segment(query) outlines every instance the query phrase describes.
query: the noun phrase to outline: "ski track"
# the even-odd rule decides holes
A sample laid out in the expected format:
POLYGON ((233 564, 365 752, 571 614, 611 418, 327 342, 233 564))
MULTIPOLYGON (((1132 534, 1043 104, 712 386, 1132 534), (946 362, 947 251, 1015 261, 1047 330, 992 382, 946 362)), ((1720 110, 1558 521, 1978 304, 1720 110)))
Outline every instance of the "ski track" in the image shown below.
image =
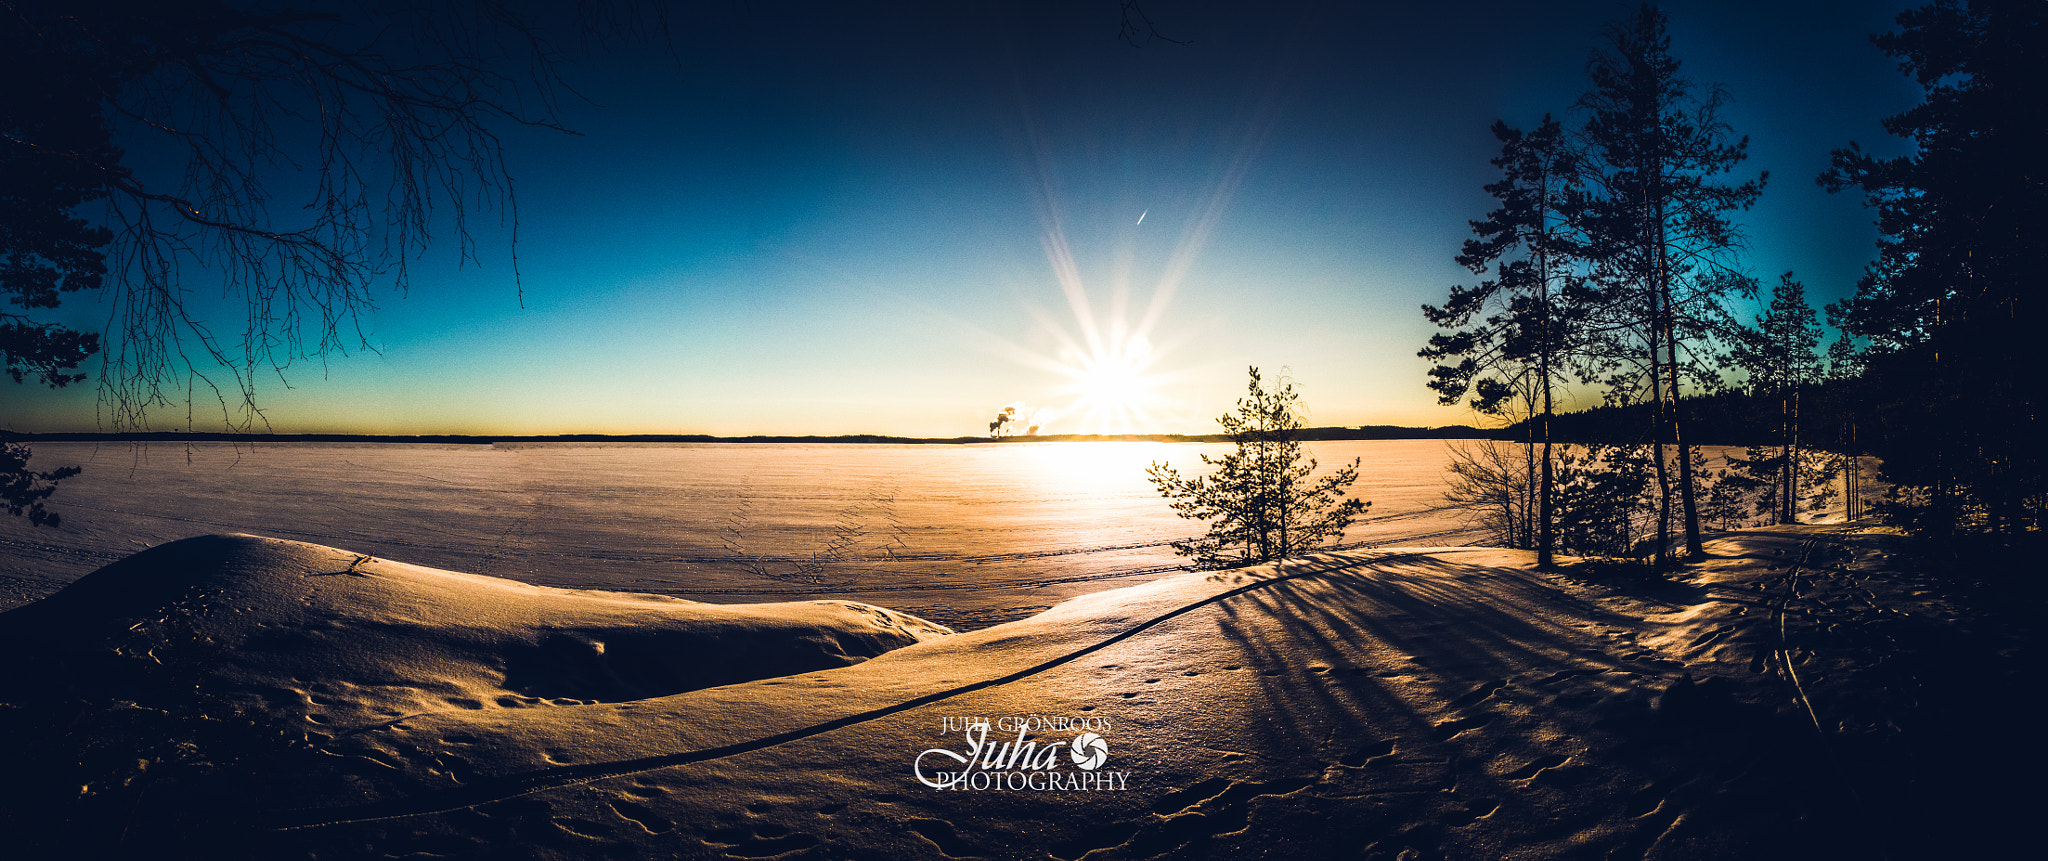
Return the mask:
MULTIPOLYGON (((1790 609, 1798 598, 1802 574, 1811 583, 1814 577, 1823 576, 1833 580, 1841 580, 1844 574, 1835 566, 1816 564, 1815 557, 1825 547, 1842 547, 1834 538, 1848 533, 1850 527, 1839 527, 1802 539, 1782 577, 1783 591, 1773 609, 1773 619, 1776 636, 1774 657, 1791 689, 1794 700, 1813 727, 1835 784, 1848 796, 1852 807, 1865 822, 1875 825, 1868 806, 1847 772, 1833 742, 1832 735, 1821 720, 1810 694, 1797 671, 1789 629, 1790 609)), ((1806 615, 1815 620, 1832 613, 1833 608, 1817 601, 1806 605, 1806 615)), ((1881 861, 1888 861, 1889 857, 1878 844, 1877 849, 1881 861)))

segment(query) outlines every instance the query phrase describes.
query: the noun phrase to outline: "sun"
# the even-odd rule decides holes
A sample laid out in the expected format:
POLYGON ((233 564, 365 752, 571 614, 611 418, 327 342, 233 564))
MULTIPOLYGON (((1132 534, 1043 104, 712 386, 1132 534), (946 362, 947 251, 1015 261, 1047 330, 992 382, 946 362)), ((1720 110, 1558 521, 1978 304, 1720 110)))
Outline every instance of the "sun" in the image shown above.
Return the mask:
MULTIPOLYGON (((1189 277, 1272 126, 1270 115, 1262 115, 1245 128, 1236 156, 1185 207, 1133 206, 1121 218, 1105 219, 1121 205, 1101 205, 1072 210, 1056 191, 1064 186, 1050 158, 1054 148, 1033 129, 1030 134, 1040 190, 1041 245, 1052 275, 1072 315, 1070 320, 1027 301, 1025 307, 1038 324, 1033 336, 1049 335, 1055 349, 1022 347, 995 333, 985 338, 1020 363, 1066 377, 1060 394, 1072 399, 1064 406, 1033 413, 1034 417, 1059 416, 1059 433, 1119 435, 1160 432, 1162 419, 1184 420, 1188 372, 1155 370, 1196 338, 1167 312, 1183 282, 1189 277), (1067 236, 1070 226, 1081 226, 1091 247, 1108 252, 1107 278, 1086 278, 1067 236), (1134 276, 1156 275, 1147 294, 1134 276), (1161 262, 1156 272, 1148 272, 1153 260, 1161 262)), ((1122 197, 1132 199, 1146 190, 1132 187, 1122 197)), ((990 430, 997 433, 1003 424, 1000 420, 990 430)))
POLYGON ((1076 399, 1071 409, 1084 416, 1084 424, 1098 432, 1127 433, 1149 424, 1149 412, 1158 402, 1157 380, 1149 373, 1156 357, 1150 344, 1141 334, 1100 342, 1083 354, 1069 356, 1064 368, 1073 381, 1076 399))
POLYGON ((1142 337, 1133 337, 1122 346, 1085 359, 1082 364, 1080 379, 1084 399, 1087 403, 1108 407, 1127 407, 1143 400, 1147 393, 1144 373, 1150 347, 1142 337))

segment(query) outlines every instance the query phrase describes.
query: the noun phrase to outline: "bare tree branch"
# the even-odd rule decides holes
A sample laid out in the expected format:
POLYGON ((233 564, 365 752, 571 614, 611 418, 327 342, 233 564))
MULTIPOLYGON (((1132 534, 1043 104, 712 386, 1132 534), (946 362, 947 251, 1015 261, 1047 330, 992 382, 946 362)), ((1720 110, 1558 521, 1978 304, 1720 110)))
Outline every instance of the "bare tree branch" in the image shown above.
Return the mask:
POLYGON ((1140 0, 1120 0, 1120 18, 1118 38, 1133 47, 1141 47, 1143 42, 1157 40, 1183 46, 1192 45, 1192 40, 1183 41, 1170 38, 1161 34, 1142 7, 1140 0))

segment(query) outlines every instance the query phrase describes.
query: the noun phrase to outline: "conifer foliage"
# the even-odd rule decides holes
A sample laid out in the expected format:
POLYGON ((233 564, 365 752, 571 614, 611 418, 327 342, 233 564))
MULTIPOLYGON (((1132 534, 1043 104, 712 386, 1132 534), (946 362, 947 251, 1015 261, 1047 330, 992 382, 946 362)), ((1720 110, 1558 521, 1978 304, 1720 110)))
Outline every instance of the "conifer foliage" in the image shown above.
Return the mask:
POLYGON ((1484 219, 1470 222, 1476 237, 1467 239, 1457 261, 1475 273, 1495 275, 1475 286, 1454 286, 1444 307, 1423 306, 1424 314, 1433 324, 1456 331, 1435 334, 1419 356, 1442 362, 1429 373, 1441 403, 1452 404, 1472 393, 1471 407, 1483 414, 1508 417, 1517 408, 1531 420, 1523 455, 1524 477, 1507 476, 1508 463, 1486 451, 1459 461, 1464 489, 1519 487, 1521 492, 1495 499, 1501 519, 1523 525, 1506 531, 1510 545, 1536 549, 1539 565, 1551 565, 1554 546, 1554 459, 1548 422, 1589 296, 1575 270, 1584 250, 1575 223, 1585 210, 1579 161, 1559 123, 1547 115, 1535 131, 1526 133, 1497 121, 1492 129, 1503 150, 1491 163, 1503 170, 1503 178, 1485 188, 1501 204, 1484 219))
POLYGON ((1236 410, 1217 419, 1235 447, 1222 457, 1201 456, 1202 463, 1213 468, 1208 474, 1185 478, 1171 465, 1155 462, 1148 468, 1148 477, 1181 517, 1208 523, 1206 535, 1174 544, 1178 554, 1194 558, 1200 567, 1215 568, 1277 560, 1298 555, 1337 539, 1371 503, 1346 496, 1359 475, 1359 459, 1317 478, 1318 463, 1305 452, 1298 435, 1304 424, 1299 395, 1291 380, 1283 377, 1268 389, 1258 368, 1251 367, 1246 396, 1238 401, 1236 410))
POLYGON ((1700 366, 1706 354, 1699 349, 1725 314, 1721 303, 1731 284, 1727 257, 1742 239, 1730 213, 1749 208, 1759 197, 1768 175, 1733 184, 1721 178, 1746 158, 1748 138, 1733 139, 1722 114, 1729 96, 1717 87, 1701 89, 1680 74, 1680 62, 1671 54, 1666 15, 1647 3, 1627 19, 1608 30, 1608 47, 1595 53, 1588 67, 1592 87, 1579 104, 1589 115, 1583 134, 1599 165, 1586 225, 1592 254, 1598 261, 1621 355, 1633 348, 1647 373, 1648 392, 1655 407, 1651 457, 1658 484, 1657 553, 1661 560, 1669 543, 1674 499, 1682 512, 1686 552, 1702 554, 1696 478, 1679 399, 1689 368, 1695 382, 1709 375, 1700 366), (1677 477, 1668 474, 1666 445, 1676 448, 1677 477))
POLYGON ((1834 152, 1832 167, 1818 179, 1829 190, 1859 189, 1877 213, 1879 251, 1852 297, 1829 308, 1830 316, 1871 345, 1865 360, 1869 421, 1862 436, 1900 492, 1891 509, 1894 521, 1931 535, 1977 532, 2015 533, 2039 530, 2048 507, 2048 486, 2039 445, 2048 378, 2027 355, 2048 324, 2041 280, 2048 267, 2048 183, 2043 180, 2043 156, 2048 150, 2048 4, 2033 0, 1944 0, 1898 15, 1899 28, 1871 40, 1926 90, 1922 103, 1883 121, 1887 132, 1912 142, 1912 152, 1895 158, 1877 158, 1854 144, 1834 152))
POLYGON ((1821 364, 1818 350, 1822 335, 1814 310, 1806 303, 1804 286, 1787 271, 1773 288, 1767 312, 1756 319, 1756 327, 1738 330, 1732 356, 1736 365, 1747 372, 1754 401, 1776 406, 1776 451, 1762 445, 1752 446, 1740 467, 1764 494, 1762 510, 1771 513, 1773 523, 1797 523, 1804 488, 1813 482, 1812 469, 1801 439, 1801 406, 1808 389, 1820 380, 1821 364))
MULTIPOLYGON (((1473 226, 1457 262, 1492 278, 1475 287, 1454 287, 1444 307, 1424 306, 1425 317, 1443 329, 1420 354, 1440 362, 1428 383, 1446 405, 1475 392, 1470 404, 1481 413, 1513 419, 1506 411, 1524 403, 1528 472, 1533 511, 1511 519, 1535 524, 1533 545, 1543 565, 1559 545, 1635 547, 1636 542, 1559 538, 1558 525, 1568 518, 1582 534, 1592 524, 1633 534, 1637 523, 1588 500, 1592 472, 1609 469, 1653 477, 1653 552, 1661 564, 1671 549, 1674 520, 1682 515, 1687 553, 1701 554, 1698 460, 1685 433, 1679 393, 1718 385, 1713 339, 1728 328, 1723 300, 1738 280, 1730 257, 1742 238, 1731 214, 1754 204, 1768 175, 1735 182, 1725 176, 1746 158, 1747 138, 1734 138, 1722 115, 1728 96, 1720 88, 1698 86, 1680 74, 1662 11, 1648 3, 1607 30, 1605 44, 1588 62, 1589 89, 1575 107, 1584 120, 1570 132, 1548 116, 1528 135, 1497 122, 1504 179, 1486 188, 1502 205, 1473 226), (1583 477, 1567 503, 1551 430, 1556 388, 1571 382, 1605 381, 1610 404, 1650 403, 1652 422, 1641 434, 1574 467, 1583 477), (1602 513, 1563 511, 1567 504, 1595 505, 1602 513)), ((1466 478, 1485 472, 1483 458, 1464 461, 1466 478)), ((1638 496, 1617 486, 1602 488, 1635 505, 1638 496)), ((1503 475, 1485 474, 1483 484, 1513 484, 1503 475)))

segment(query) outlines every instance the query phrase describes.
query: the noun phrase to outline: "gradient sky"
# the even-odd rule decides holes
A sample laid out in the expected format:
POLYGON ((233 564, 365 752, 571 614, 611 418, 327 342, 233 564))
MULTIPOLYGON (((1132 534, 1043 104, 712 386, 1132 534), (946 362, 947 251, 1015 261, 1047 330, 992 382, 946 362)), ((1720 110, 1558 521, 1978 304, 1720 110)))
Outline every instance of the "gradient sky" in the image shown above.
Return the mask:
MULTIPOLYGON (((1047 410, 1046 432, 1208 432, 1242 391, 1246 365, 1290 371, 1319 425, 1475 423, 1469 409, 1437 406, 1416 353, 1433 331, 1418 309, 1474 278, 1451 259, 1491 200, 1494 119, 1531 128, 1547 110, 1564 116, 1583 87, 1586 56, 1633 3, 1206 3, 1151 0, 1146 7, 1162 32, 1193 45, 1118 43, 1115 1, 953 3, 926 4, 730 4, 677 21, 678 66, 653 50, 577 61, 567 75, 597 105, 568 104, 564 119, 583 136, 507 131, 520 205, 524 308, 514 292, 504 231, 478 231, 483 267, 457 268, 445 243, 416 266, 411 294, 383 298, 368 352, 295 367, 261 391, 271 428, 281 432, 442 433, 978 434, 1006 403, 1047 410), (1128 347, 1134 333, 1148 345, 1136 412, 1093 410, 1066 371, 1128 347)), ((1731 125, 1752 140, 1743 176, 1772 171, 1762 202, 1742 218, 1752 242, 1743 265, 1766 282, 1795 269, 1816 306, 1851 292, 1876 237, 1860 198, 1815 187, 1829 150, 1853 139, 1882 154, 1902 151, 1877 122, 1917 101, 1917 89, 1868 43, 1908 2, 1667 2, 1674 52, 1693 81, 1729 88, 1731 125)), ((0 386, 10 426, 23 431, 96 430, 92 391, 59 392, 0 386)), ((96 306, 77 297, 66 316, 96 326, 96 306)), ((157 429, 184 427, 182 404, 159 415, 157 429)), ((192 429, 218 429, 202 405, 192 429)))

